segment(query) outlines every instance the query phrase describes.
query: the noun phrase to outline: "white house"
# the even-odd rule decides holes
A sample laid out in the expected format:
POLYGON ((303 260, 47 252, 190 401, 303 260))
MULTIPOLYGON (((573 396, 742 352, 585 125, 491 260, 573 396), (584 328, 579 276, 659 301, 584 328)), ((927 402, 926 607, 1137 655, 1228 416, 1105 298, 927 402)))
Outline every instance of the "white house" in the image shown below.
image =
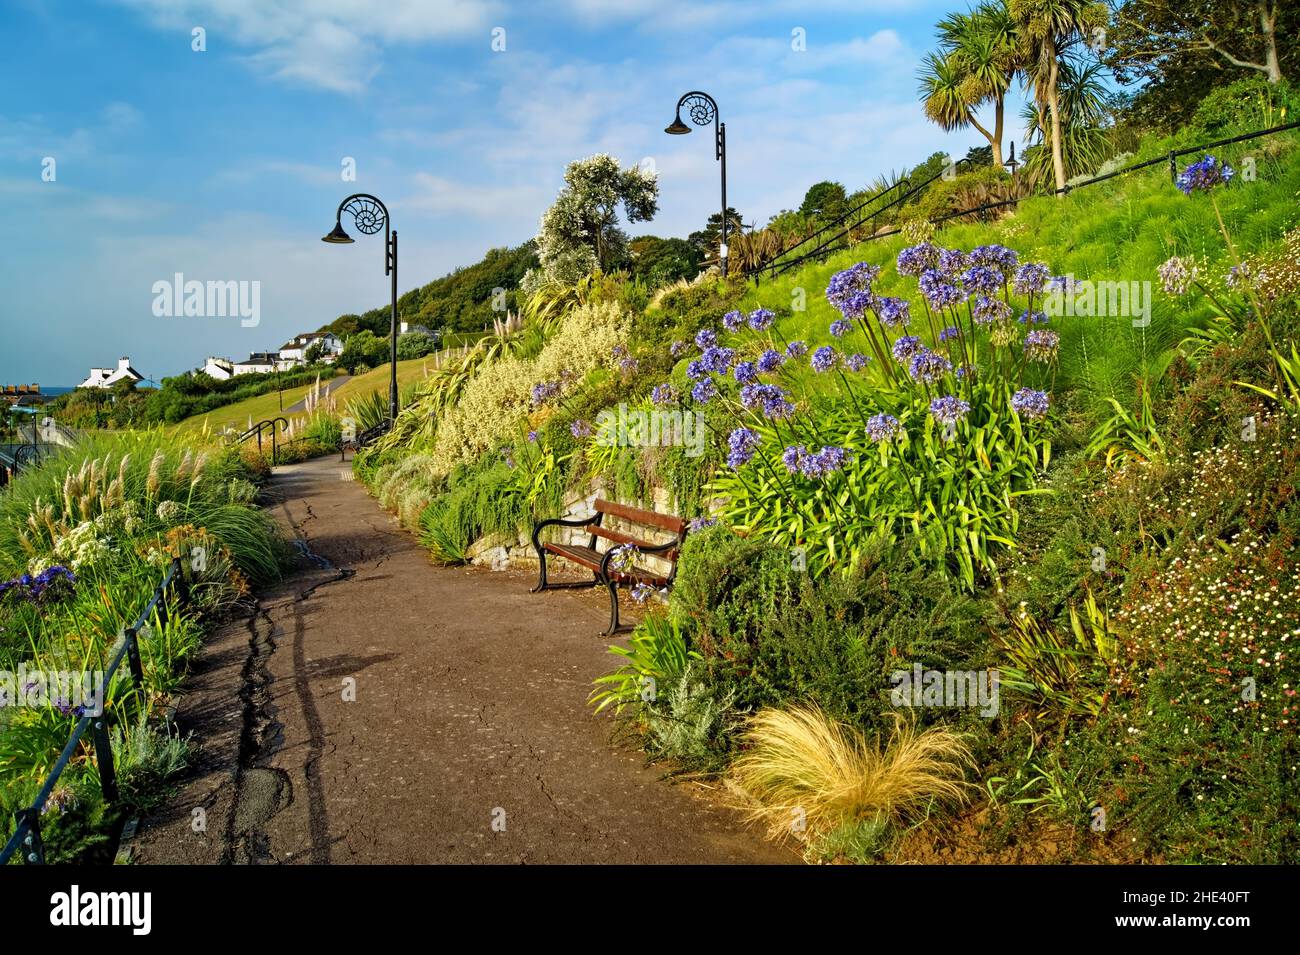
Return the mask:
POLYGON ((104 368, 90 368, 90 376, 77 387, 94 388, 107 388, 119 381, 126 380, 137 382, 143 380, 143 376, 131 367, 129 357, 120 357, 116 369, 104 368))
POLYGON ((280 355, 276 352, 251 353, 248 360, 234 363, 232 372, 236 375, 254 373, 265 373, 277 371, 280 361, 280 355))
POLYGON ((343 348, 342 342, 333 334, 304 333, 297 336, 282 346, 279 353, 282 361, 296 364, 305 360, 306 353, 313 345, 320 344, 323 358, 329 360, 341 353, 343 348))
POLYGON ((235 373, 234 363, 229 359, 209 356, 200 371, 217 381, 229 380, 235 373))

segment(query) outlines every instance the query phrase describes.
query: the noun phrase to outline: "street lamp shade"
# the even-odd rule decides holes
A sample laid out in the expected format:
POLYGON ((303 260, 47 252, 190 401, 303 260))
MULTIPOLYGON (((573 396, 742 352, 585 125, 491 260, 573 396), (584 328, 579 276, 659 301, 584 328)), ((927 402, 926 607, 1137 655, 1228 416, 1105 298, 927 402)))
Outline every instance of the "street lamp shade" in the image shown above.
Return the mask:
POLYGON ((329 243, 340 244, 352 244, 354 240, 343 228, 337 220, 334 229, 327 235, 322 237, 322 241, 329 243))
POLYGON ((674 135, 681 135, 691 133, 690 127, 683 123, 680 117, 680 113, 678 113, 675 118, 672 124, 665 128, 666 133, 674 135))

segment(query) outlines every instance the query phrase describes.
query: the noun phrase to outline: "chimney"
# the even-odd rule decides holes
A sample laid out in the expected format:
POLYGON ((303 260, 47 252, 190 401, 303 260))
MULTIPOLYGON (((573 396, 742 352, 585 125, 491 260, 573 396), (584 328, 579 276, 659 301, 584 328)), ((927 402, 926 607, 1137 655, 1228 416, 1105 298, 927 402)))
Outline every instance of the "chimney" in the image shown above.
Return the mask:
POLYGON ((119 358, 118 370, 124 370, 129 367, 130 363, 129 357, 123 357, 119 358))

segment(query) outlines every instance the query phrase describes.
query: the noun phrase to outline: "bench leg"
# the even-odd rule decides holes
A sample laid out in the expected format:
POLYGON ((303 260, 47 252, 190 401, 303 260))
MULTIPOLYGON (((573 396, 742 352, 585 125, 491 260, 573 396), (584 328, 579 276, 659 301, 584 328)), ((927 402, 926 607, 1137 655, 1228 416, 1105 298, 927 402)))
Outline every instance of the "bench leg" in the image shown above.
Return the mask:
POLYGON ((620 616, 618 598, 618 586, 616 581, 606 581, 610 597, 611 614, 609 628, 601 635, 611 636, 617 633, 634 629, 632 626, 620 623, 620 616))
POLYGON ((539 561, 539 576, 538 583, 530 591, 530 593, 536 593, 547 589, 548 585, 546 559, 545 552, 539 547, 536 548, 539 561))

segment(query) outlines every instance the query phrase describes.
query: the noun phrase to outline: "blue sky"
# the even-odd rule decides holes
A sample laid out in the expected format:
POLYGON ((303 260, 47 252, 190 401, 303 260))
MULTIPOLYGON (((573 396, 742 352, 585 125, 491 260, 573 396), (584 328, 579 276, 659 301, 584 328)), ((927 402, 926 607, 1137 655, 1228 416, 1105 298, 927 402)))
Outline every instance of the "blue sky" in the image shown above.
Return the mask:
POLYGON ((199 365, 208 353, 241 358, 345 314, 386 301, 381 239, 369 236, 346 248, 322 244, 338 202, 351 191, 374 192, 388 203, 401 238, 401 291, 478 260, 487 248, 530 238, 571 160, 607 151, 628 165, 651 159, 660 176, 660 214, 632 231, 685 236, 716 209, 718 174, 707 132, 672 138, 662 132, 681 93, 700 88, 717 98, 728 128, 728 199, 751 223, 798 204, 809 184, 838 179, 851 190, 942 148, 957 156, 983 141, 973 129, 948 135, 925 121, 916 100, 916 66, 931 44, 934 20, 966 0, 553 0, 525 3, 485 0, 0 0, 8 42, 0 66, 0 192, 8 215, 0 271, 0 381, 69 385, 123 355, 153 379, 199 365), (243 328, 237 318, 161 318, 153 315, 153 284, 180 272, 189 280, 261 282, 261 324, 243 328), (356 159, 356 182, 342 181, 343 158, 356 159), (206 31, 206 52, 191 50, 195 27, 206 31), (41 179, 46 157, 55 159, 55 181, 41 179), (806 50, 791 49, 794 30, 803 30, 806 50), (496 29, 504 29, 505 50, 492 50, 496 29))

